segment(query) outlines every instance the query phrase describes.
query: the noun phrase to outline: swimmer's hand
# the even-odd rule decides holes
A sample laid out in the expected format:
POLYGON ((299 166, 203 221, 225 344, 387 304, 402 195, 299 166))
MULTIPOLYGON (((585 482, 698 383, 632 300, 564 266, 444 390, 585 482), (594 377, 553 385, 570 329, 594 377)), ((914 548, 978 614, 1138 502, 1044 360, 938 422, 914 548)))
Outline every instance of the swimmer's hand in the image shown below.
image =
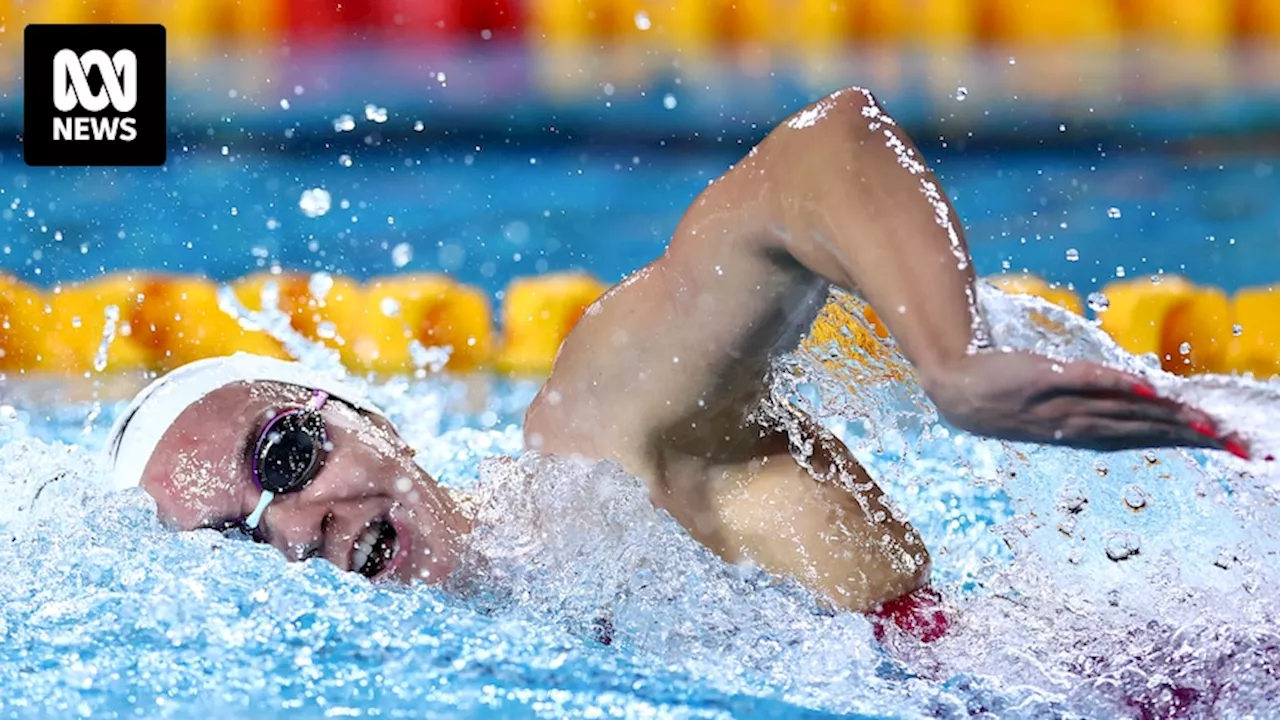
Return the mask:
POLYGON ((972 355, 931 378, 926 376, 926 387, 945 418, 957 427, 977 434, 1013 440, 1062 445, 1104 451, 1151 447, 1199 447, 1225 450, 1247 460, 1250 453, 1239 437, 1219 432, 1216 421, 1204 411, 1162 396, 1140 375, 1088 362, 1061 362, 1027 352, 987 351, 972 355))

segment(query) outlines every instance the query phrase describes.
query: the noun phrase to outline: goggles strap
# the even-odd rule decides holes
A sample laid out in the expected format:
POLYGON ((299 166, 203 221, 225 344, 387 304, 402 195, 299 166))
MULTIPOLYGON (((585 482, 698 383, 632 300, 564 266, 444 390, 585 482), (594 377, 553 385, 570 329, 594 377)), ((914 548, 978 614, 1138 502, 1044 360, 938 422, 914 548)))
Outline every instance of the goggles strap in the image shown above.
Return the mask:
POLYGON ((256 530, 267 507, 274 498, 274 492, 263 490, 257 505, 253 512, 245 521, 246 527, 256 530))

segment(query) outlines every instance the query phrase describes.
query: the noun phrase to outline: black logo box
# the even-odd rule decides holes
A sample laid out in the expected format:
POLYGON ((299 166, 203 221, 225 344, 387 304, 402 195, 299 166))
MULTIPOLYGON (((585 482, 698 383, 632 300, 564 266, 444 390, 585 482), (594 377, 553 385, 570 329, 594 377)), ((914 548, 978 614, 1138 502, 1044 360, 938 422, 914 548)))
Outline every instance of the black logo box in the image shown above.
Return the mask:
MULTIPOLYGON (((23 147, 24 161, 31 166, 156 166, 165 164, 167 153, 166 31, 160 24, 31 24, 25 28, 23 87, 24 119, 23 147), (100 50, 110 56, 122 49, 133 51, 137 61, 137 102, 132 112, 120 114, 110 104, 98 113, 90 113, 79 107, 68 113, 59 112, 54 103, 54 56, 63 49, 69 49, 80 55, 91 50, 100 50), (54 119, 67 117, 118 118, 130 117, 135 120, 136 137, 132 140, 53 140, 54 119)), ((95 91, 102 87, 102 78, 92 69, 89 73, 89 84, 95 91)))

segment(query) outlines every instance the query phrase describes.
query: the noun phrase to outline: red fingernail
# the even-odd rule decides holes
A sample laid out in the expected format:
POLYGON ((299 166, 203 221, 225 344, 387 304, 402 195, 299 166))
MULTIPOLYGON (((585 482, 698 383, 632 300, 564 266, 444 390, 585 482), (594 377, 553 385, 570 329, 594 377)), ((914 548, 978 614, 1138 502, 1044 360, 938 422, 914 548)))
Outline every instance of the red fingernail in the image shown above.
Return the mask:
POLYGON ((1236 440, 1227 440, 1223 442, 1223 448, 1232 454, 1244 460, 1251 460, 1250 454, 1243 444, 1236 440))
POLYGON ((1148 398, 1158 398, 1158 393, 1152 386, 1144 384, 1134 384, 1131 389, 1132 392, 1137 395, 1148 398))
POLYGON ((1218 434, 1215 428, 1207 423, 1198 421, 1190 423, 1190 428, 1194 431, 1209 438, 1218 439, 1218 434))

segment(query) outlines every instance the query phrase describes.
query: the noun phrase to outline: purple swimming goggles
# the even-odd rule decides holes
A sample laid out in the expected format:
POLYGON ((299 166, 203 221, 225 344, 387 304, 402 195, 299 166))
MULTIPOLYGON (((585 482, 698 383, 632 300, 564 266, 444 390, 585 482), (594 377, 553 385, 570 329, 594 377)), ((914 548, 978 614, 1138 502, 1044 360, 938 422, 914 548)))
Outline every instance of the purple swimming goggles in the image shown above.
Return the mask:
POLYGON ((276 496, 299 491, 313 481, 323 466, 330 446, 321 410, 329 398, 328 393, 316 389, 306 407, 291 409, 277 414, 264 427, 253 450, 251 470, 254 480, 262 492, 256 508, 244 523, 247 528, 256 530, 266 509, 276 496))

